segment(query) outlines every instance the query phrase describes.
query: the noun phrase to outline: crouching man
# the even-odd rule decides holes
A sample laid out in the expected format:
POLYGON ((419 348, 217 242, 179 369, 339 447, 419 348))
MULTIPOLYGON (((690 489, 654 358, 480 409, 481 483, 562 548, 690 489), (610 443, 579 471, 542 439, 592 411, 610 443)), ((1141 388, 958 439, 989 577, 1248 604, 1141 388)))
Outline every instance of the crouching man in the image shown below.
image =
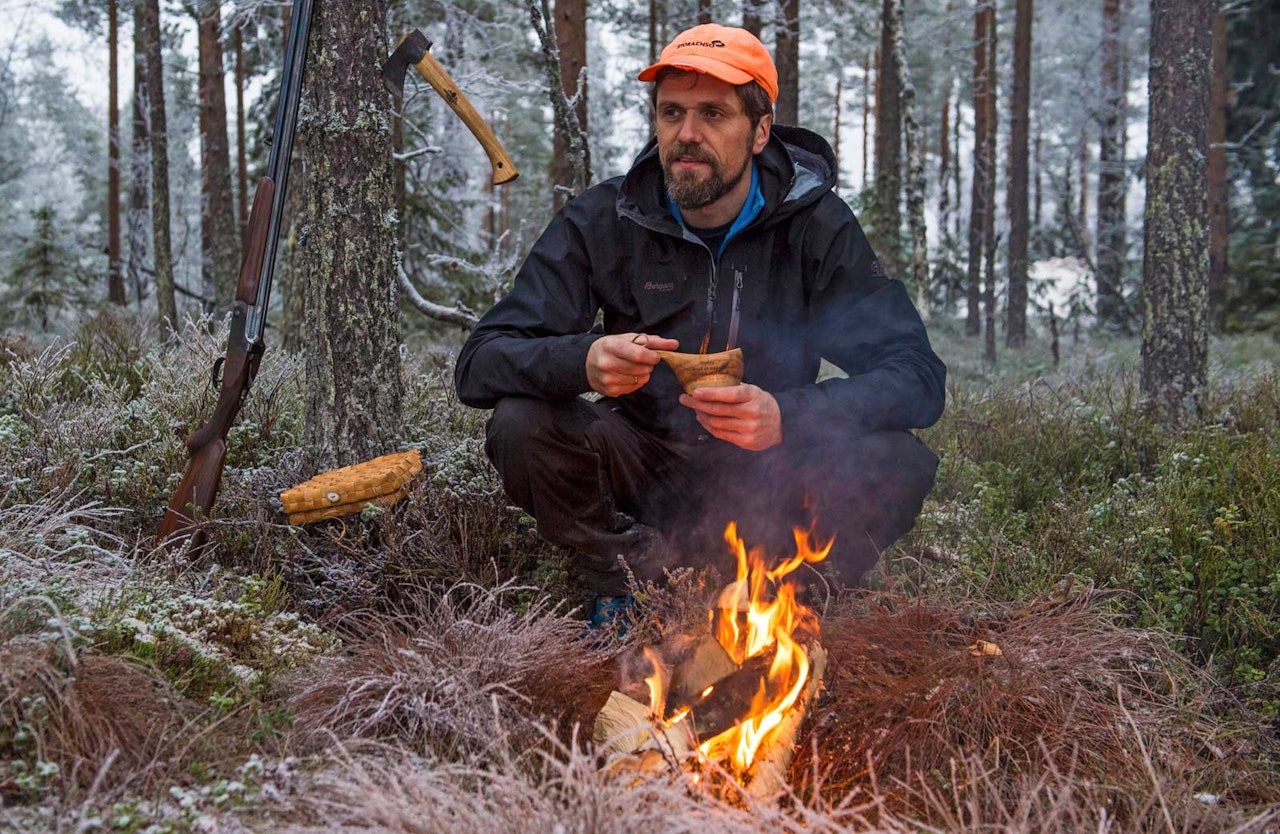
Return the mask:
POLYGON ((460 352, 454 376, 459 396, 468 405, 495 410, 487 425, 487 451, 511 499, 532 514, 544 539, 577 551, 576 565, 588 586, 603 598, 627 593, 624 564, 641 580, 662 581, 665 569, 729 553, 718 537, 731 519, 749 546, 789 546, 795 524, 836 540, 825 570, 848 585, 875 564, 882 550, 911 528, 934 481, 937 459, 909 430, 933 425, 943 410, 945 371, 902 284, 884 272, 849 207, 833 192, 837 174, 832 148, 813 132, 772 123, 778 76, 768 50, 746 30, 705 23, 679 35, 638 78, 651 84, 655 135, 626 174, 594 186, 566 205, 536 242, 508 294, 483 317, 460 352), (655 351, 713 352, 740 346, 746 365, 742 384, 687 393, 655 351), (823 357, 848 376, 817 381, 823 357))

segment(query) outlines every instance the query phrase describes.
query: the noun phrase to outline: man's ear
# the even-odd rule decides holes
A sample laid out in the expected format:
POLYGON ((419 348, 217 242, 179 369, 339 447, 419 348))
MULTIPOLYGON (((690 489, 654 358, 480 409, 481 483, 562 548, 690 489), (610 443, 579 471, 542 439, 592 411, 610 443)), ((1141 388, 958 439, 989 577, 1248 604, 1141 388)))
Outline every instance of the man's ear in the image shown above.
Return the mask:
POLYGON ((769 141, 770 134, 773 118, 772 114, 763 115, 756 127, 752 150, 753 155, 761 152, 769 141))

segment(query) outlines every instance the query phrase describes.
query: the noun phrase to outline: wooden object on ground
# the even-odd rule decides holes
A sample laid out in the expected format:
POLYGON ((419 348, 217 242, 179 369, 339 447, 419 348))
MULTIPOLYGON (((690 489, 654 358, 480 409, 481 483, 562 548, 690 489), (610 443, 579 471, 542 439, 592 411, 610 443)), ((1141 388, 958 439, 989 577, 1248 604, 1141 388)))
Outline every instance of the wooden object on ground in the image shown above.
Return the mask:
POLYGON ((691 354, 660 350, 654 351, 670 366, 685 389, 689 394, 701 387, 727 387, 741 384, 744 371, 744 361, 741 347, 727 351, 705 354, 691 354))
POLYGON ((654 764, 655 768, 645 765, 638 770, 660 769, 668 762, 680 762, 697 748, 688 726, 679 724, 669 727, 660 727, 656 722, 649 707, 622 693, 615 690, 597 716, 593 730, 593 741, 602 755, 606 757, 642 755, 643 759, 654 764), (657 751, 658 757, 641 754, 657 751))
POLYGON ((298 525, 360 512, 368 505, 391 506, 410 492, 424 469, 418 450, 404 452, 386 455, 354 465, 323 473, 299 485, 282 492, 280 498, 290 523, 298 525))
POLYGON ((826 650, 815 641, 806 648, 810 663, 809 679, 796 702, 788 709, 768 740, 758 753, 748 775, 747 792, 758 799, 775 799, 788 791, 788 775, 796 744, 796 737, 807 713, 808 709, 821 685, 827 658, 826 650))
MULTIPOLYGON (((767 687, 769 671, 774 659, 774 650, 746 659, 741 667, 716 682, 705 697, 700 697, 690 706, 691 714, 684 722, 691 723, 695 734, 702 740, 710 739, 742 722, 751 716, 753 702, 756 695, 767 687)), ((676 712, 669 707, 668 719, 676 712)))
POLYGON ((682 708, 689 707, 698 702, 707 688, 717 684, 737 671, 738 667, 715 637, 709 634, 698 639, 686 657, 673 668, 665 712, 667 718, 682 708))

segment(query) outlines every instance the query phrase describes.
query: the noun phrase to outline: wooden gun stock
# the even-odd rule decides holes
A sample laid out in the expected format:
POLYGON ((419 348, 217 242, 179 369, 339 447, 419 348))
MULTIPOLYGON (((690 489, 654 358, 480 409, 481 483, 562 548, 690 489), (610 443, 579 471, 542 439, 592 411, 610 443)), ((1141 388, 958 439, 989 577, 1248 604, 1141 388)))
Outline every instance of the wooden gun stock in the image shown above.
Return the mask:
MULTIPOLYGON (((245 252, 238 281, 227 351, 222 364, 223 377, 219 387, 218 402, 210 418, 186 438, 185 444, 190 456, 186 472, 170 501, 155 538, 158 546, 176 535, 198 534, 197 522, 211 511, 220 483, 226 451, 225 439, 241 408, 255 377, 263 348, 261 342, 246 335, 246 322, 250 308, 258 303, 259 282, 266 251, 275 186, 271 179, 265 177, 258 183, 250 216, 245 252)), ((198 537, 193 544, 197 548, 202 544, 198 537)))

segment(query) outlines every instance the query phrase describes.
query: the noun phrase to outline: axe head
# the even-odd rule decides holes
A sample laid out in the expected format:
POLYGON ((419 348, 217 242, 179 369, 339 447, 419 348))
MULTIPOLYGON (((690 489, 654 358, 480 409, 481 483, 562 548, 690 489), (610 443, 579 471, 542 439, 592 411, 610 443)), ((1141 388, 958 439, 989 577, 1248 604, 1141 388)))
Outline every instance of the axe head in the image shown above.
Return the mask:
POLYGON ((407 69, 417 64, 424 58, 433 43, 419 30, 415 29, 402 38, 396 48, 381 68, 381 74, 385 84, 397 96, 403 95, 404 81, 407 69))

